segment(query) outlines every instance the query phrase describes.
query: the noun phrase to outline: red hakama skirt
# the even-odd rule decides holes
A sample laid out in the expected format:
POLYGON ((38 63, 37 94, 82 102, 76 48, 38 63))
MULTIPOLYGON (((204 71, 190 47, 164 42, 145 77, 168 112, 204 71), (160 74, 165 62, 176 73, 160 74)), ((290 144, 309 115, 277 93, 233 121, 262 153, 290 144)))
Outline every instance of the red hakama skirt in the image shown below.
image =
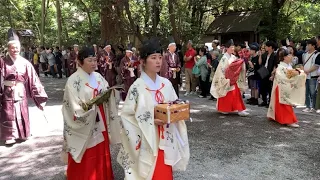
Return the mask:
MULTIPOLYGON (((160 149, 159 148, 158 155, 156 165, 152 180, 173 180, 173 175, 172 166, 168 165, 165 164, 164 159, 164 151, 160 149)), ((160 126, 158 127, 159 133, 160 139, 161 137, 161 131, 160 126)))
POLYGON ((240 90, 237 85, 236 83, 235 85, 235 89, 231 91, 228 92, 225 97, 218 98, 217 103, 217 109, 219 112, 223 112, 228 113, 238 111, 240 112, 246 109, 246 108, 242 99, 242 96, 240 90))
POLYGON ((279 89, 280 88, 276 87, 275 93, 275 121, 276 121, 281 124, 293 124, 298 122, 297 119, 297 118, 293 110, 292 106, 284 104, 281 104, 279 98, 279 89))
MULTIPOLYGON (((112 180, 114 179, 111 161, 111 157, 109 143, 108 134, 105 130, 103 134, 105 140, 93 147, 86 150, 80 163, 76 163, 72 158, 70 154, 68 154, 68 158, 67 179, 70 180, 112 180)), ((105 113, 103 109, 103 106, 99 106, 100 111, 102 115, 104 124, 107 131, 107 127, 105 113)))

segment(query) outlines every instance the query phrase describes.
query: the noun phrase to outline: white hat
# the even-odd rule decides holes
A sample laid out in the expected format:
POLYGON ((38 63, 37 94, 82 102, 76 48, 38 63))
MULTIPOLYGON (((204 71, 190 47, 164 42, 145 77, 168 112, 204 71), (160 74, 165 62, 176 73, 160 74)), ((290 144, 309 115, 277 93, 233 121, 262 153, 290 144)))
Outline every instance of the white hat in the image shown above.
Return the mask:
POLYGON ((134 52, 130 50, 126 50, 126 53, 132 53, 134 52))
POLYGON ((94 44, 93 44, 94 47, 98 45, 94 44))
POLYGON ((168 45, 168 49, 170 46, 174 46, 172 45, 176 46, 176 43, 171 43, 168 45))
POLYGON ((111 45, 106 45, 104 48, 104 49, 110 47, 111 49, 111 45))
POLYGON ((72 45, 75 47, 78 47, 78 45, 76 44, 72 45))

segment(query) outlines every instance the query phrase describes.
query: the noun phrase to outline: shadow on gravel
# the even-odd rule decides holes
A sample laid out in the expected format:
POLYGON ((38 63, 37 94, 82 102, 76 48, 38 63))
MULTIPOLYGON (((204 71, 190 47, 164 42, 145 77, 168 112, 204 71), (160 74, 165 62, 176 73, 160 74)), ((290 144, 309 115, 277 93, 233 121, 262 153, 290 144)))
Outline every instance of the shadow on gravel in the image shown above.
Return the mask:
POLYGON ((0 179, 6 180, 10 179, 14 180, 25 179, 49 179, 55 174, 63 171, 63 165, 60 161, 59 155, 61 150, 61 145, 60 137, 48 137, 44 138, 33 138, 23 143, 15 145, 11 147, 0 147, 1 152, 0 159, 0 179))
MULTIPOLYGON (((61 136, 50 136, 48 137, 40 137, 32 138, 27 141, 20 144, 17 144, 11 147, 6 147, 2 144, 0 147, 0 180, 65 180, 64 171, 65 173, 65 165, 61 162, 60 157, 62 138, 61 136)), ((115 178, 117 180, 123 179, 123 172, 120 166, 116 162, 116 156, 118 152, 118 146, 112 146, 111 151, 113 163, 113 167, 115 178)))

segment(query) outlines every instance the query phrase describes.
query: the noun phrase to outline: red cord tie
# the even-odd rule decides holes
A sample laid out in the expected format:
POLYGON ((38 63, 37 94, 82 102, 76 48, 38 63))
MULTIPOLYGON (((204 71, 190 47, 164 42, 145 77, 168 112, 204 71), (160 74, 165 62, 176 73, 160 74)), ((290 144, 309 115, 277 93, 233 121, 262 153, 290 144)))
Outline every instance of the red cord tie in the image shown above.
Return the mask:
MULTIPOLYGON (((147 90, 151 92, 155 92, 155 98, 156 102, 160 104, 163 103, 164 103, 164 96, 162 92, 160 91, 164 88, 165 84, 163 83, 162 83, 160 88, 156 90, 152 90, 148 88, 146 88, 147 90)), ((165 131, 163 126, 159 126, 160 135, 162 139, 165 139, 164 135, 164 131, 165 131)))
POLYGON ((141 146, 141 140, 140 140, 137 145, 136 148, 136 150, 139 150, 141 146))
POLYGON ((98 95, 99 91, 98 90, 100 85, 100 81, 98 81, 98 87, 96 88, 91 87, 89 84, 90 83, 86 83, 85 85, 90 88, 93 89, 93 97, 99 96, 98 95))
POLYGON ((161 91, 164 87, 165 86, 164 83, 162 83, 160 88, 157 90, 152 90, 148 88, 146 88, 148 91, 155 92, 155 99, 158 104, 159 102, 159 104, 164 102, 164 96, 162 92, 161 91))
MULTIPOLYGON (((89 84, 90 83, 86 83, 85 85, 90 88, 93 89, 93 97, 94 99, 97 95, 98 97, 99 91, 98 90, 100 85, 100 81, 98 81, 98 87, 96 88, 91 87, 89 84)), ((99 118, 97 115, 96 120, 96 122, 99 122, 99 118)))
POLYGON ((165 139, 164 134, 164 127, 162 126, 160 126, 160 131, 162 140, 163 139, 165 139))

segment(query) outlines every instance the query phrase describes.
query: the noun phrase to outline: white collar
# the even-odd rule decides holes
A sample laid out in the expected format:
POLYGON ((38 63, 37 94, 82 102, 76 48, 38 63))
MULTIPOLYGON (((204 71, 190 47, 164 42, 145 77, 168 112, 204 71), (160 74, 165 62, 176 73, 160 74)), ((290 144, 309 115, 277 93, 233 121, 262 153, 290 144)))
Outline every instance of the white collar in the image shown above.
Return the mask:
POLYGON ((291 69, 292 69, 292 66, 291 65, 284 62, 280 62, 280 65, 286 68, 291 69))
POLYGON ((91 77, 89 76, 93 74, 94 73, 89 74, 82 69, 83 68, 79 66, 77 71, 80 71, 78 72, 87 78, 91 77))
POLYGON ((229 59, 230 58, 234 55, 232 54, 230 54, 226 52, 224 55, 229 59))
POLYGON ((156 77, 156 81, 154 82, 146 73, 142 71, 141 74, 140 78, 142 78, 150 90, 156 90, 160 89, 161 85, 160 81, 160 77, 157 73, 156 77))
POLYGON ((89 74, 86 72, 80 67, 79 67, 77 71, 79 71, 79 72, 85 79, 85 81, 89 81, 88 82, 90 86, 90 87, 95 88, 99 87, 98 86, 98 83, 96 79, 95 73, 93 72, 90 74, 89 74))
POLYGON ((9 54, 10 59, 14 62, 18 61, 21 57, 20 55, 17 55, 17 57, 14 61, 14 58, 9 54))

